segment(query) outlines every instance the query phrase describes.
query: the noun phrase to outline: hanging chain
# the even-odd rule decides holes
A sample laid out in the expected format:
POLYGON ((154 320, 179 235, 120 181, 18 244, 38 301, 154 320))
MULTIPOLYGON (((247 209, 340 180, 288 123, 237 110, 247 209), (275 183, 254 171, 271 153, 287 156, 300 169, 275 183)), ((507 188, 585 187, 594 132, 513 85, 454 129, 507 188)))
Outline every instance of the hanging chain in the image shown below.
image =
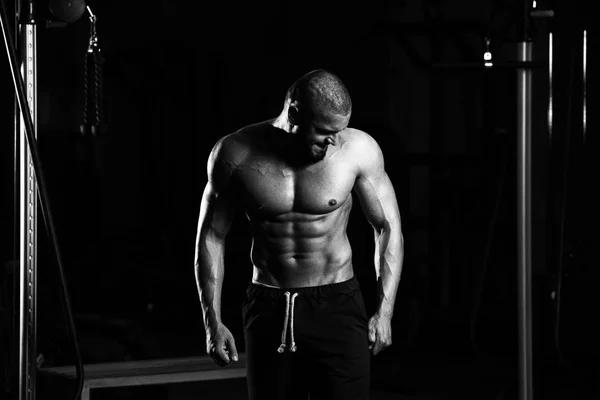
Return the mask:
POLYGON ((89 114, 88 105, 88 98, 89 94, 88 85, 89 78, 88 73, 88 56, 87 51, 84 58, 84 91, 83 104, 84 108, 83 115, 83 123, 81 126, 81 133, 85 135, 87 129, 88 123, 88 112, 89 114))
POLYGON ((97 19, 88 5, 87 9, 90 15, 90 33, 89 42, 84 61, 84 102, 83 123, 80 128, 83 135, 90 133, 95 136, 99 131, 102 126, 104 117, 103 112, 103 59, 101 50, 98 44, 98 39, 96 27, 97 19), (90 111, 90 102, 93 102, 94 112, 90 111), (93 66, 90 66, 89 58, 92 58, 91 62, 93 66))
POLYGON ((99 52, 94 53, 94 88, 95 110, 95 124, 93 125, 99 129, 103 124, 104 120, 102 103, 103 104, 103 61, 102 53, 98 51, 99 52))

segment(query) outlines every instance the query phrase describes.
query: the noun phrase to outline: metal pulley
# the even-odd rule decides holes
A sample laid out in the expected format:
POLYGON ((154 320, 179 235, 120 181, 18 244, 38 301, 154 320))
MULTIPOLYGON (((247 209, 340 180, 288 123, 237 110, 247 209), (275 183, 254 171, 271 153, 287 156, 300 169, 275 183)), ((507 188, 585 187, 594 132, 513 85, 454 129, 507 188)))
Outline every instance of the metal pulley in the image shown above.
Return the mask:
POLYGON ((57 18, 61 21, 69 23, 75 22, 80 19, 83 15, 86 9, 86 4, 84 0, 51 0, 49 6, 51 13, 57 18))

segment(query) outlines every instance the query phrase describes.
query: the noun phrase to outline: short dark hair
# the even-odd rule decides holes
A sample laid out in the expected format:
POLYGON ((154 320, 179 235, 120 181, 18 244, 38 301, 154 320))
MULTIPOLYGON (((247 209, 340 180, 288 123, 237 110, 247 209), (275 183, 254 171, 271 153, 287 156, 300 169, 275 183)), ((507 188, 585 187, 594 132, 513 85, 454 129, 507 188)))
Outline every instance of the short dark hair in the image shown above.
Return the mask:
POLYGON ((339 77, 327 70, 319 69, 309 72, 301 77, 289 87, 286 96, 286 100, 297 101, 300 107, 304 104, 308 104, 319 109, 325 109, 343 115, 347 115, 351 113, 352 109, 352 103, 350 95, 345 85, 339 77))

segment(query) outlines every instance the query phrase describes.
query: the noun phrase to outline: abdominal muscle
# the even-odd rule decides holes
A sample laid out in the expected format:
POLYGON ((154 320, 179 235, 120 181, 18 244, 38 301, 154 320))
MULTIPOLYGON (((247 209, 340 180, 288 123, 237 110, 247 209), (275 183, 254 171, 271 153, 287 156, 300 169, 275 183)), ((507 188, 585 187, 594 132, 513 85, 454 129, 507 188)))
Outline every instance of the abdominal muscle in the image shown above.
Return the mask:
POLYGON ((353 275, 352 262, 352 251, 346 232, 348 213, 339 208, 330 214, 324 215, 315 215, 296 213, 288 213, 269 220, 251 221, 254 235, 251 254, 251 259, 254 266, 253 282, 262 285, 285 288, 292 288, 318 286, 340 282, 350 279, 353 275))

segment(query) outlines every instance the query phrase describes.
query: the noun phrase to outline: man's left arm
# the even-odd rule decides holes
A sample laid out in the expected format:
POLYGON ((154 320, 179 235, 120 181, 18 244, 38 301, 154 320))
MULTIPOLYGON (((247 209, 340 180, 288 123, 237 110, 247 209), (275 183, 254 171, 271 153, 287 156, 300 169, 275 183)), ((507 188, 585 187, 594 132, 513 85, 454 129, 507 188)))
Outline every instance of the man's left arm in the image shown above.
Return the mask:
POLYGON ((374 229, 375 237, 375 254, 374 262, 376 271, 378 291, 378 299, 376 311, 369 321, 369 338, 373 354, 377 354, 391 344, 391 320, 393 315, 395 300, 400 280, 404 255, 404 248, 400 214, 394 188, 385 170, 383 155, 380 148, 375 140, 365 134, 360 140, 359 170, 356 181, 355 190, 367 219, 374 229))

